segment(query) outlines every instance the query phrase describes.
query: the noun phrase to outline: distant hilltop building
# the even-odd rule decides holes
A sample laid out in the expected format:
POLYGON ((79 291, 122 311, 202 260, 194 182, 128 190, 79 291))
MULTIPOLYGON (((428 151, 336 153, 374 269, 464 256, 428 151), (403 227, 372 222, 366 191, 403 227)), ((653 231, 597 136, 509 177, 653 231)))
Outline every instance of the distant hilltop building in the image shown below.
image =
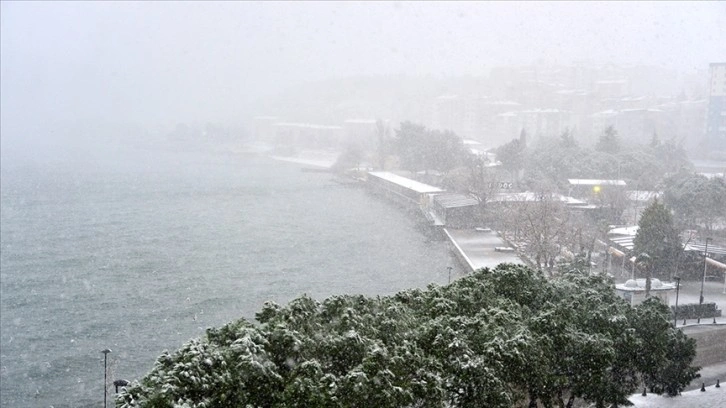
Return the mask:
POLYGON ((533 141, 546 137, 557 137, 567 130, 585 145, 594 145, 607 126, 613 126, 623 140, 633 143, 648 144, 656 134, 660 140, 674 140, 694 152, 704 137, 706 111, 708 107, 707 91, 702 80, 701 86, 689 95, 685 93, 686 86, 676 72, 649 66, 577 65, 556 66, 492 67, 488 79, 479 79, 478 86, 452 86, 428 101, 430 112, 428 125, 434 128, 451 130, 465 139, 476 140, 488 146, 497 146, 516 138, 523 128, 533 141))
POLYGON ((710 64, 709 93, 709 104, 706 123, 706 143, 708 148, 717 150, 726 151, 726 62, 724 63, 714 63, 710 64))

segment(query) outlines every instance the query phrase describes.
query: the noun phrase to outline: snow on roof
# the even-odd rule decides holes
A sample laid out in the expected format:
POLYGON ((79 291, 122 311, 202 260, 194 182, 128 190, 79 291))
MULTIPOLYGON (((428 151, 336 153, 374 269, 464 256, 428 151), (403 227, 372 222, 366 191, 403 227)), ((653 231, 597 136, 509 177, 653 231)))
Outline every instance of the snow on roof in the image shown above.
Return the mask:
POLYGON ((624 237, 610 238, 610 241, 628 251, 632 251, 634 247, 634 242, 633 244, 634 237, 632 236, 626 236, 624 237))
MULTIPOLYGON (((615 285, 617 290, 629 292, 644 291, 646 286, 646 279, 629 279, 624 283, 615 285)), ((651 291, 666 291, 675 289, 675 285, 671 283, 664 283, 658 279, 654 278, 655 279, 651 279, 651 291)))
MULTIPOLYGON (((540 201, 544 198, 542 195, 531 191, 526 192, 508 193, 494 193, 488 201, 495 202, 531 202, 540 201)), ((583 201, 579 200, 559 194, 551 194, 550 196, 553 201, 559 201, 569 205, 582 205, 587 204, 583 201)))
POLYGON ((612 228, 608 232, 609 235, 619 235, 632 236, 634 237, 637 233, 639 226, 635 225, 636 226, 629 226, 612 228))
MULTIPOLYGON (((686 251, 691 251, 698 252, 702 253, 706 251, 705 242, 693 241, 688 243, 685 248, 686 251)), ((713 255, 714 254, 724 256, 726 256, 726 249, 713 244, 714 243, 709 243, 708 248, 708 253, 713 255)))
POLYGON ((587 202, 583 200, 577 199, 573 197, 569 196, 563 196, 563 202, 564 200, 567 205, 576 205, 578 206, 583 205, 587 205, 587 202))
POLYGON ((283 127, 292 127, 312 129, 337 130, 342 129, 342 126, 336 126, 320 125, 304 123, 289 123, 283 122, 281 123, 276 123, 272 126, 283 127))
POLYGON ((719 262, 707 257, 705 260, 708 264, 720 269, 726 271, 726 264, 719 262))
POLYGON ((369 175, 389 182, 409 189, 421 194, 427 193, 442 192, 445 190, 432 186, 388 172, 368 172, 369 175))
POLYGON ((590 186, 601 185, 608 185, 627 186, 626 182, 623 180, 611 180, 589 179, 568 179, 568 182, 572 185, 586 185, 590 186))

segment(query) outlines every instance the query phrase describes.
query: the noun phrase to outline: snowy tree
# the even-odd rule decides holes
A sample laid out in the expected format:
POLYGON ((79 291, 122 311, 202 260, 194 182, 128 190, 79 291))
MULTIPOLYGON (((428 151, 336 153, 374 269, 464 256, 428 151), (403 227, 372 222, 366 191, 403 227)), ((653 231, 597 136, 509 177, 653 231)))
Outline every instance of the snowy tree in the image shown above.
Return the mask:
POLYGON ((655 276, 661 278, 669 278, 677 261, 682 248, 678 232, 674 225, 671 213, 660 201, 654 200, 644 211, 639 222, 639 228, 634 241, 634 252, 641 260, 641 268, 645 273, 648 280, 655 276))
POLYGON ((601 152, 612 154, 617 154, 620 150, 620 146, 621 142, 617 132, 613 126, 608 126, 599 137, 595 150, 601 152))
POLYGON ((627 403, 627 397, 643 382, 655 392, 676 393, 695 376, 696 368, 689 366, 695 355, 695 343, 670 326, 667 308, 653 299, 634 310, 613 293, 612 282, 598 275, 569 273, 552 280, 526 266, 504 264, 492 270, 482 269, 449 285, 407 290, 387 297, 333 296, 320 302, 304 295, 283 306, 267 302, 257 316, 258 326, 241 320, 207 331, 205 339, 193 339, 176 352, 160 356, 151 372, 118 395, 117 407, 343 407, 366 406, 389 407, 451 407, 572 406, 579 400, 602 406, 627 403))
POLYGON ((717 178, 709 179, 704 176, 692 173, 684 172, 672 176, 664 181, 664 200, 674 211, 675 219, 677 223, 685 228, 694 229, 703 229, 710 232, 720 219, 726 218, 726 183, 723 178, 717 178))

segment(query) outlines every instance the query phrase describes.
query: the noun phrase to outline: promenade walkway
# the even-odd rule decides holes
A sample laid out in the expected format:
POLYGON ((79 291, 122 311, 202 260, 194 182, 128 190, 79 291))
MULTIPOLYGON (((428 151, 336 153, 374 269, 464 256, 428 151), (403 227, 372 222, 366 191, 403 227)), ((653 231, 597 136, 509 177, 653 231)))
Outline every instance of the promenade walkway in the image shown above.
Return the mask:
POLYGON ((444 228, 445 233, 453 247, 452 250, 460 261, 467 273, 486 267, 493 268, 502 263, 524 263, 519 257, 516 251, 508 251, 503 249, 508 248, 508 244, 494 231, 486 230, 444 228))
POLYGON ((701 392, 700 388, 683 392, 680 396, 674 397, 669 397, 652 394, 648 394, 644 396, 637 394, 632 395, 629 399, 632 404, 633 402, 635 408, 722 408, 726 406, 726 383, 719 388, 713 386, 707 386, 705 392, 701 392))

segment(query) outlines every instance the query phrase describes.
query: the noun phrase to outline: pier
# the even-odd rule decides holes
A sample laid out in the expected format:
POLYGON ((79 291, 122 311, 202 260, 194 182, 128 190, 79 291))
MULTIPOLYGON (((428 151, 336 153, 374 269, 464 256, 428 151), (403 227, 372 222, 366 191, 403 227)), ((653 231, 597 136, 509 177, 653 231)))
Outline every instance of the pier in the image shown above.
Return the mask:
POLYGON ((460 220, 472 215, 461 211, 469 210, 477 204, 476 200, 466 196, 447 193, 443 189, 425 184, 387 172, 369 172, 367 181, 369 186, 393 201, 420 212, 428 224, 449 241, 452 251, 467 274, 482 268, 493 268, 502 263, 524 264, 517 251, 508 244, 497 232, 487 228, 456 228, 466 224, 460 220))

